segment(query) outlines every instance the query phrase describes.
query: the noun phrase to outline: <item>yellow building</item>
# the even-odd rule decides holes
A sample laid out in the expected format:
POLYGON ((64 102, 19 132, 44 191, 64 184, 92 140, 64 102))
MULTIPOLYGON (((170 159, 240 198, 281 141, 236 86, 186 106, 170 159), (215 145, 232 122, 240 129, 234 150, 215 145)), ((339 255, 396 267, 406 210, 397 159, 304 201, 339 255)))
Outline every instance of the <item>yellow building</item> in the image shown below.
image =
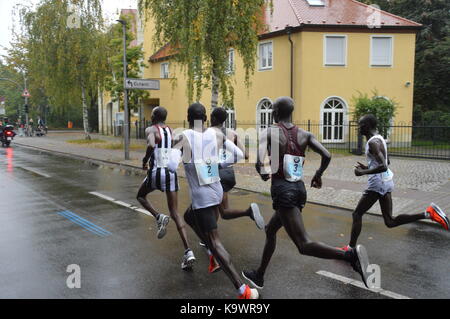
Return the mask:
MULTIPOLYGON (((396 122, 412 122, 416 34, 422 25, 352 0, 274 0, 273 14, 266 12, 267 33, 260 35, 256 70, 249 90, 245 87, 242 61, 234 50, 230 47, 230 62, 234 70, 235 90, 234 110, 230 110, 229 126, 262 129, 272 122, 272 102, 280 96, 292 96, 296 102, 294 123, 304 123, 308 121, 317 125, 316 133, 323 143, 343 143, 348 135, 347 123, 352 120, 352 98, 360 92, 370 94, 375 90, 381 95, 396 100, 401 107, 395 119, 396 122)), ((154 26, 150 20, 144 28, 144 47, 150 66, 144 72, 144 78, 161 79, 161 91, 151 91, 152 98, 144 103, 143 114, 148 121, 153 107, 163 106, 169 110, 169 123, 176 125, 186 120, 187 100, 185 79, 178 66, 172 61, 167 48, 163 48, 156 53, 152 51, 152 41, 154 26), (177 87, 172 87, 172 78, 177 78, 177 87)), ((206 106, 210 105, 211 92, 205 91, 201 102, 206 106)))

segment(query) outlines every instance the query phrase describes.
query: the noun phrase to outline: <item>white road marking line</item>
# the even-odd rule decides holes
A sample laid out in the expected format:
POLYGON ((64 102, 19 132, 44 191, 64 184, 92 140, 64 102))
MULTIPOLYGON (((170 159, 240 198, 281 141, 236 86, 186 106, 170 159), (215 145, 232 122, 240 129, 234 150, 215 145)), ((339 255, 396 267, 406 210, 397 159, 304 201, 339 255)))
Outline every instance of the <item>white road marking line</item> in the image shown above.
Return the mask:
POLYGON ((113 202, 116 200, 108 196, 104 195, 100 193, 94 192, 90 192, 90 194, 98 197, 109 201, 113 201, 113 202))
POLYGON ((111 202, 115 204, 129 209, 146 215, 152 217, 154 216, 149 213, 149 212, 143 209, 139 208, 136 207, 130 204, 126 203, 125 202, 116 200, 113 198, 97 192, 90 192, 89 194, 93 195, 100 198, 111 202))
POLYGON ((345 284, 349 284, 362 289, 370 291, 374 293, 375 293, 395 299, 412 299, 412 298, 392 292, 387 290, 381 289, 369 289, 360 281, 359 281, 342 276, 330 272, 324 271, 318 271, 317 274, 323 276, 342 282, 345 284))
POLYGON ((46 178, 50 178, 52 177, 48 175, 44 173, 43 173, 31 168, 27 167, 20 167, 23 169, 30 172, 46 178))

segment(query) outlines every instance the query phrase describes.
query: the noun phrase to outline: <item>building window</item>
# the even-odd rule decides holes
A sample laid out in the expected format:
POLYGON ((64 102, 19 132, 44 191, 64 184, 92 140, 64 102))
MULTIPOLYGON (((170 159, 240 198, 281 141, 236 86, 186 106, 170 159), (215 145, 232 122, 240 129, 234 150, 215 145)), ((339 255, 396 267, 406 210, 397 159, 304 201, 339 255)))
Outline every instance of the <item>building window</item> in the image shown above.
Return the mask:
POLYGON ((228 53, 228 63, 226 71, 227 74, 233 74, 235 69, 235 53, 234 49, 230 49, 228 53))
POLYGON ((330 98, 325 101, 322 110, 322 138, 323 142, 336 143, 344 142, 345 113, 347 108, 345 102, 338 98, 330 98))
POLYGON ((347 62, 347 37, 345 36, 329 35, 331 36, 325 36, 324 53, 324 64, 327 66, 345 66, 347 62))
POLYGON ((268 42, 264 43, 260 43, 259 48, 259 64, 260 70, 263 70, 272 69, 273 65, 273 43, 271 42, 268 42))
POLYGON ((393 56, 393 40, 392 36, 371 36, 371 60, 370 62, 371 66, 392 66, 393 56))
POLYGON ((268 99, 264 99, 259 102, 257 109, 258 123, 258 130, 261 131, 268 128, 269 126, 273 124, 273 106, 272 102, 268 99))
POLYGON ((166 79, 169 78, 169 63, 162 63, 161 66, 161 77, 162 79, 166 79))

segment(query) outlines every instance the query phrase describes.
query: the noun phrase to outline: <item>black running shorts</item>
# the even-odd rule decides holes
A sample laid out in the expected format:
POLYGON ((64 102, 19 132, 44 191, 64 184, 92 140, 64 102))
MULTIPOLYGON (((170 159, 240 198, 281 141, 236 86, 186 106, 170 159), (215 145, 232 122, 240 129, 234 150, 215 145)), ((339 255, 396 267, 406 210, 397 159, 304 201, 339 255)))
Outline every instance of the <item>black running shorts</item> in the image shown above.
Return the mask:
POLYGON ((201 230, 205 232, 210 232, 217 229, 218 228, 217 221, 216 208, 217 206, 213 207, 210 207, 193 211, 194 218, 196 223, 201 230))
POLYGON ((305 207, 307 199, 307 194, 305 185, 303 181, 298 182, 294 183, 286 181, 285 179, 273 178, 272 183, 271 191, 273 202, 273 209, 278 210, 284 208, 299 208, 301 211, 305 207))
POLYGON ((226 193, 230 192, 236 185, 236 181, 234 169, 233 167, 229 167, 229 168, 220 169, 219 172, 220 177, 223 190, 226 193))

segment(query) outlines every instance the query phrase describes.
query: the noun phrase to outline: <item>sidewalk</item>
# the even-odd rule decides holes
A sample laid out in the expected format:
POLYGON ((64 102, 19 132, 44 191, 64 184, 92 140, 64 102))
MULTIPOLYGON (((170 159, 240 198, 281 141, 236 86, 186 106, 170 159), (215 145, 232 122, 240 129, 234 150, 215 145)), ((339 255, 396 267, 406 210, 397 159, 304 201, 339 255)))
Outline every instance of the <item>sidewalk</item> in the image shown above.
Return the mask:
MULTIPOLYGON (((396 158, 391 158, 391 168, 395 175, 394 179, 396 186, 393 197, 395 215, 416 213, 424 210, 432 202, 436 202, 445 212, 450 212, 450 162, 396 158)), ((332 162, 323 179, 324 188, 320 190, 309 188, 310 180, 320 165, 320 158, 312 153, 308 153, 305 168, 305 182, 307 186, 309 202, 353 210, 356 206, 366 185, 367 177, 356 177, 352 172, 357 161, 364 162, 364 157, 349 155, 334 155, 332 162)), ((140 169, 145 152, 145 141, 139 140, 132 140, 132 144, 142 145, 142 149, 135 150, 130 152, 131 160, 125 162, 123 150, 104 149, 67 143, 66 141, 85 138, 82 133, 64 132, 50 132, 47 137, 39 138, 16 138, 13 143, 19 145, 32 147, 62 153, 109 163, 130 166, 140 169)), ((270 182, 264 183, 257 174, 253 165, 247 164, 236 165, 237 187, 243 189, 270 195, 270 182)), ((93 138, 119 143, 122 139, 92 134, 93 138)), ((369 213, 382 214, 377 204, 369 213)), ((179 169, 180 176, 184 176, 184 169, 179 169)))

